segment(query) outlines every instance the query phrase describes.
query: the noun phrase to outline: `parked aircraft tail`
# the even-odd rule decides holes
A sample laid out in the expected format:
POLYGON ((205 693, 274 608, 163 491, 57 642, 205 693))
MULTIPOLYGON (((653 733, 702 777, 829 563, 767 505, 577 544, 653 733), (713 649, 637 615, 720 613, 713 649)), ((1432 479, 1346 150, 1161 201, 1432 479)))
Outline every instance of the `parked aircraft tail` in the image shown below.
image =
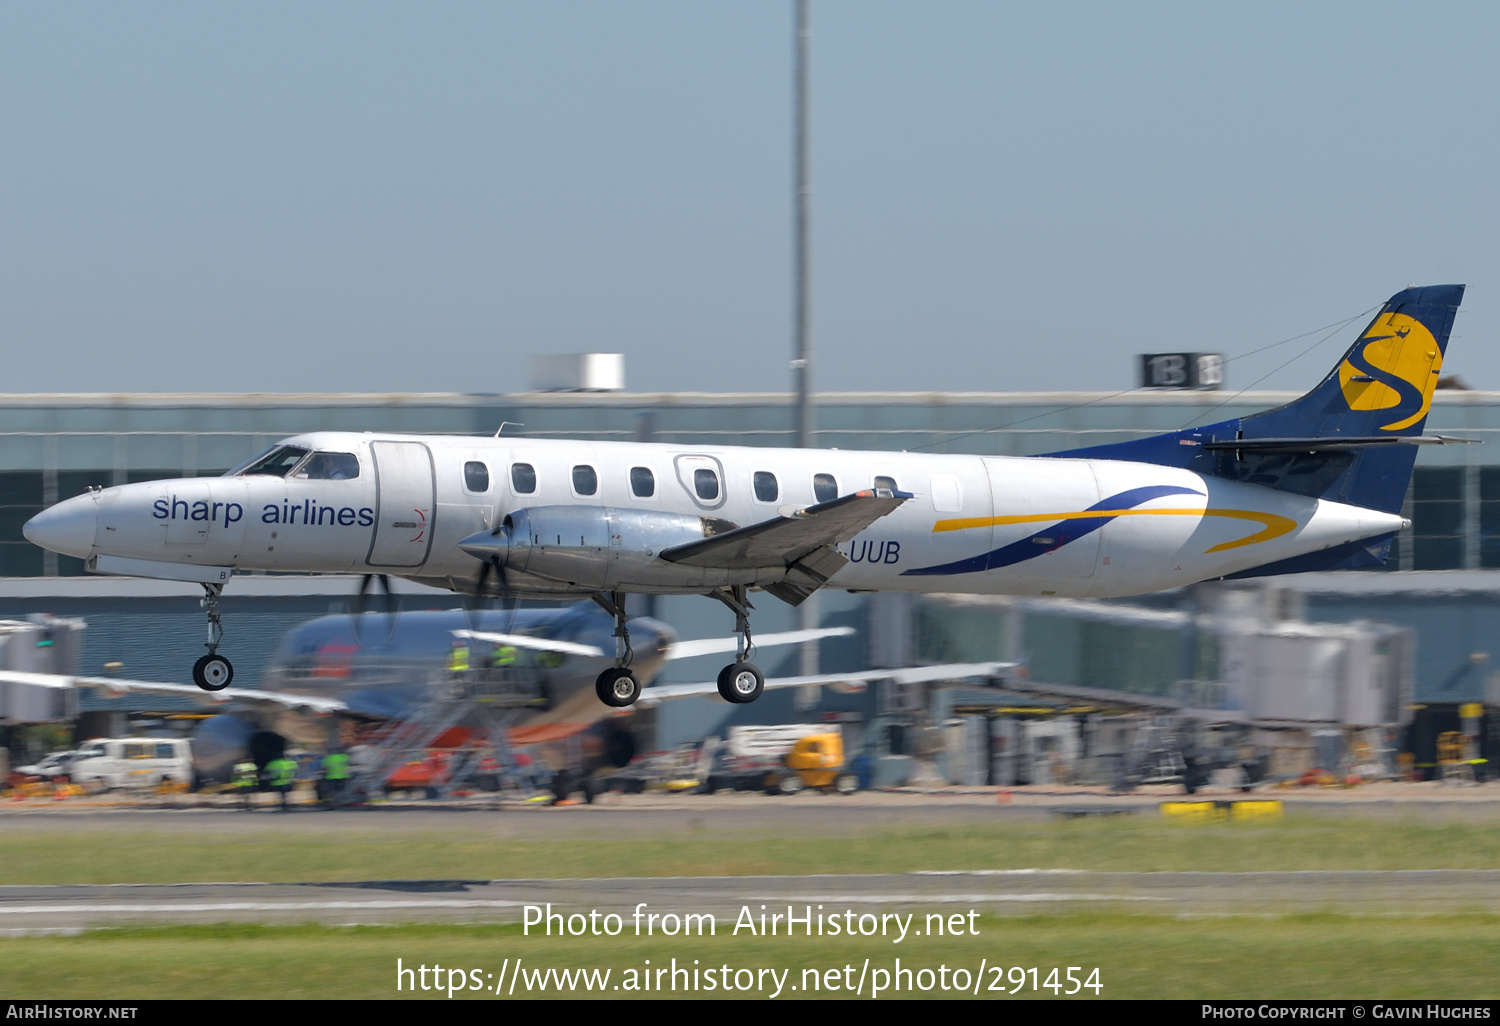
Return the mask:
MULTIPOLYGON (((1417 444, 1440 443, 1448 439, 1422 435, 1464 285, 1411 287, 1392 296, 1330 372, 1313 390, 1291 403, 1269 411, 1135 441, 1048 454, 1054 456, 1122 460, 1188 468, 1199 473, 1393 513, 1401 510, 1414 465, 1417 444)), ((1262 568, 1258 573, 1375 566, 1386 559, 1392 535, 1301 558, 1297 567, 1262 568)))

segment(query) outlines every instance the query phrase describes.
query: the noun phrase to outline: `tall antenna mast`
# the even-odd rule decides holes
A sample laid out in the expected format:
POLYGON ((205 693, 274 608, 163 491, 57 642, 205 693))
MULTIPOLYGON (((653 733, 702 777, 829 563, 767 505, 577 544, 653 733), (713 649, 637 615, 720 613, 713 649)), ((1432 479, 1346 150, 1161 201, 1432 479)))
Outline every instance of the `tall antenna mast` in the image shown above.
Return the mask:
POLYGON ((808 163, 809 105, 808 98, 809 0, 794 0, 795 19, 794 160, 794 275, 795 279, 794 350, 791 365, 797 398, 795 441, 796 447, 810 447, 813 443, 814 428, 811 389, 812 355, 810 277, 810 183, 808 163))
MULTIPOLYGON (((810 276, 810 187, 808 141, 809 130, 808 63, 810 41, 809 0, 794 0, 795 37, 794 42, 794 275, 795 281, 794 348, 791 366, 797 398, 795 440, 796 447, 810 447, 814 439, 814 412, 811 393, 812 350, 810 276)), ((817 640, 802 644, 799 663, 802 676, 819 673, 819 650, 817 640)), ((806 598, 798 609, 800 626, 805 629, 819 626, 819 598, 815 593, 806 598)), ((818 689, 814 688, 799 688, 798 708, 816 703, 818 689)))

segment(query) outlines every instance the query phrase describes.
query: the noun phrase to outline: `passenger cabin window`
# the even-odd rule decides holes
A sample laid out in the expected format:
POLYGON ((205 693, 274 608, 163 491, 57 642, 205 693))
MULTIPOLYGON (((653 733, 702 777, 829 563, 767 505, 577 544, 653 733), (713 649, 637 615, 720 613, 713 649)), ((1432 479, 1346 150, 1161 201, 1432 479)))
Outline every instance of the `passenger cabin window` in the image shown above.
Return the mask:
POLYGON ((314 480, 343 480, 354 479, 359 476, 359 463, 357 457, 347 453, 315 452, 295 474, 296 478, 314 480))
POLYGON ((262 475, 284 477, 309 453, 307 449, 291 446, 279 446, 246 465, 239 472, 240 476, 262 475))
POLYGON ((488 492, 490 487, 490 478, 487 464, 479 461, 469 461, 464 464, 464 483, 467 490, 471 492, 480 493, 488 492))
POLYGON ((598 484, 596 471, 593 467, 586 465, 577 465, 572 468, 572 477, 573 489, 578 495, 591 496, 596 493, 598 484))
POLYGON ((652 497, 655 491, 654 474, 648 467, 633 467, 630 472, 630 481, 632 493, 635 497, 644 498, 652 497))
POLYGON ((511 468, 511 479, 514 492, 518 494, 532 494, 536 491, 537 483, 536 472, 532 465, 524 463, 514 463, 511 468))
POLYGON ((695 492, 700 500, 707 501, 713 501, 719 498, 719 483, 717 474, 711 469, 701 468, 695 470, 693 476, 695 492))
POLYGON ((838 487, 834 476, 830 474, 815 474, 813 483, 815 500, 820 503, 830 501, 838 497, 838 487))
POLYGON ((893 492, 898 490, 897 484, 894 478, 889 476, 876 476, 874 479, 874 487, 877 489, 887 489, 893 492))
POLYGON ((776 477, 772 472, 754 472, 753 479, 754 497, 759 501, 768 503, 775 502, 779 499, 779 484, 776 477))

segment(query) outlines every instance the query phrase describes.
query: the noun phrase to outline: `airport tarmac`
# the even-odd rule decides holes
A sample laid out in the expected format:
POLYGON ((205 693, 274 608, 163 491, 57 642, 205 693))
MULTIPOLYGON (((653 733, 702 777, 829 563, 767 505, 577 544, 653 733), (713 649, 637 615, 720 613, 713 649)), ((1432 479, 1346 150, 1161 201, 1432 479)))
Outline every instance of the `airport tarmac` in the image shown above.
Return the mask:
POLYGON ((998 916, 1104 909, 1167 915, 1256 915, 1323 912, 1350 914, 1500 912, 1500 870, 1327 871, 1222 873, 1208 872, 1121 873, 1026 869, 862 875, 643 878, 556 880, 433 880, 332 883, 206 883, 163 885, 0 886, 0 935, 52 933, 131 924, 241 922, 338 924, 524 921, 526 905, 565 916, 613 913, 630 922, 642 902, 645 914, 712 914, 721 926, 733 924, 747 906, 758 923, 760 913, 812 910, 826 915, 880 916, 885 913, 975 913, 998 916))
POLYGON ((493 826, 500 834, 519 839, 596 836, 601 827, 619 835, 649 837, 665 831, 754 832, 791 829, 804 836, 838 836, 851 829, 908 826, 952 826, 1010 820, 1040 820, 1072 816, 1159 815, 1162 802, 1264 800, 1282 801, 1286 816, 1316 815, 1482 821, 1500 820, 1500 785, 1456 786, 1433 783, 1378 783, 1354 788, 1259 789, 1250 794, 1224 789, 1206 789, 1191 797, 1165 785, 1115 795, 1102 788, 1070 787, 902 789, 841 796, 811 792, 790 796, 770 796, 755 792, 604 794, 593 803, 558 806, 481 796, 439 801, 384 801, 356 808, 326 810, 304 795, 287 814, 278 812, 276 795, 260 794, 254 811, 243 811, 238 797, 211 794, 139 795, 118 794, 53 801, 41 799, 0 802, 0 823, 6 831, 118 829, 125 827, 151 832, 260 832, 269 827, 265 817, 276 817, 276 830, 307 833, 383 831, 410 833, 493 826))

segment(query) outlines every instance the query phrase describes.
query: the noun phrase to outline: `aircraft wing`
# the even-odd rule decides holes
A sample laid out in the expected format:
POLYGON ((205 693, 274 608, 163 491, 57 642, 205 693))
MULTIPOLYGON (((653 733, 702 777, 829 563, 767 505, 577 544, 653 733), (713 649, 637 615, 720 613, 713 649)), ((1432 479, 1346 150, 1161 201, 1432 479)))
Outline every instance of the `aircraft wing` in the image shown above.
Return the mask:
POLYGON ((209 692, 192 685, 139 681, 105 677, 90 677, 14 671, 0 671, 0 682, 58 689, 85 687, 116 694, 135 693, 168 695, 188 698, 207 706, 238 702, 320 712, 334 712, 347 711, 348 707, 342 700, 298 695, 260 690, 231 688, 216 692, 209 692))
POLYGON ((736 569, 788 566, 824 547, 851 539, 875 521, 898 508, 912 493, 872 488, 801 509, 785 507, 774 519, 664 550, 659 554, 662 559, 687 565, 736 569))
MULTIPOLYGON (((737 637, 700 639, 673 642, 664 657, 668 661, 705 655, 737 652, 740 641, 737 637)), ((801 643, 828 637, 846 636, 855 633, 853 627, 818 628, 754 636, 754 646, 759 648, 801 643)))
POLYGON ((848 558, 836 549, 838 543, 850 540, 875 521, 897 509, 912 493, 881 489, 869 489, 804 508, 783 507, 773 519, 663 550, 658 556, 665 560, 686 565, 731 569, 785 569, 786 578, 763 586, 765 591, 795 606, 801 603, 848 563, 848 558))
POLYGON ((461 629, 452 631, 453 636, 513 647, 592 657, 601 657, 606 654, 598 647, 585 644, 521 635, 461 629))
MULTIPOLYGON (((764 689, 844 683, 867 683, 885 680, 902 683, 945 682, 987 682, 1021 666, 1014 662, 984 662, 963 664, 948 664, 872 670, 851 673, 769 678, 764 681, 764 689)), ((648 686, 643 689, 637 705, 647 708, 664 700, 701 695, 718 695, 716 682, 648 686)))

